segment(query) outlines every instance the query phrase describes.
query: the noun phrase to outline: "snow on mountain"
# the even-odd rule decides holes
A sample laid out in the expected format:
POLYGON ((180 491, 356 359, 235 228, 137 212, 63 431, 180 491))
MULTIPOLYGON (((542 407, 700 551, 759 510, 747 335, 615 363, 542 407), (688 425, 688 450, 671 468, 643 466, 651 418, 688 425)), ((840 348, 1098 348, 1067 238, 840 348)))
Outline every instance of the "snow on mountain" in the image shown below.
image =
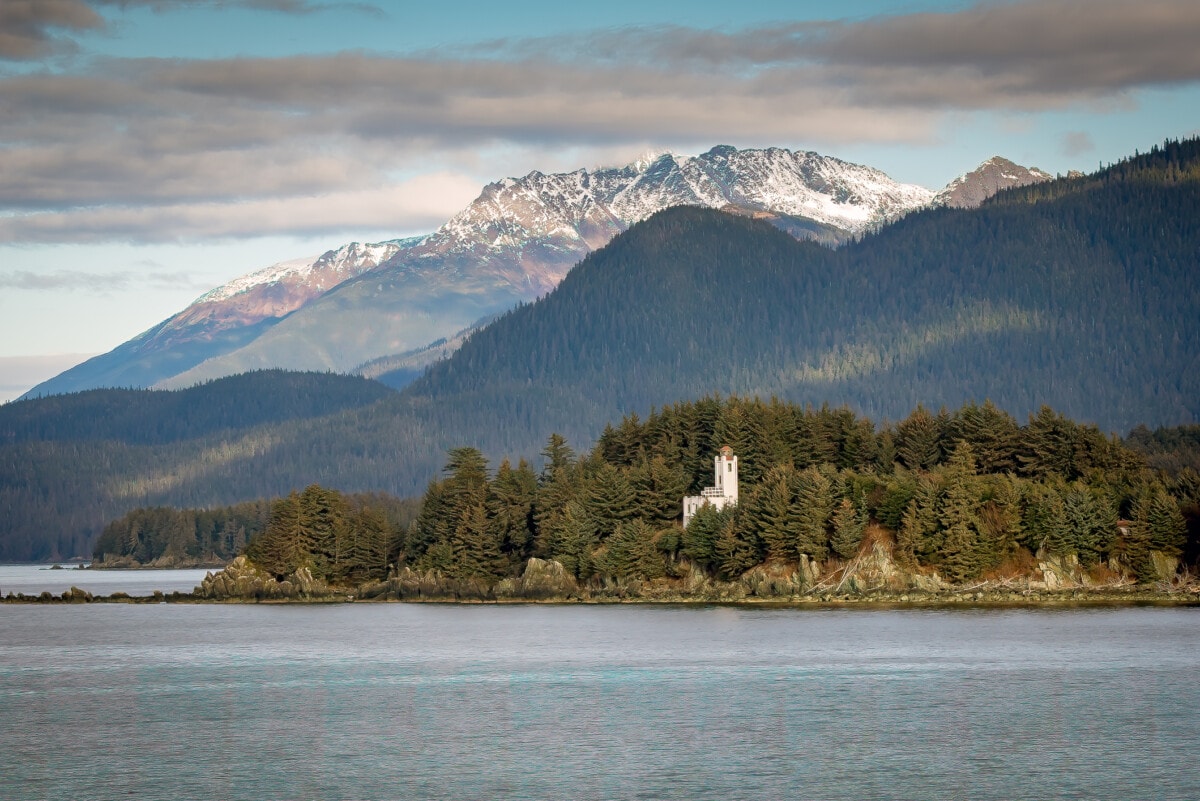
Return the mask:
POLYGON ((353 242, 315 257, 309 257, 285 261, 235 279, 208 292, 196 300, 197 304, 220 303, 265 285, 284 284, 304 285, 319 293, 377 266, 393 256, 400 250, 420 242, 425 237, 415 237, 407 240, 395 240, 366 244, 353 242))
POLYGON ((370 360, 419 348, 470 326, 473 322, 549 293, 581 258, 630 226, 669 206, 684 204, 723 208, 766 218, 793 235, 838 244, 931 203, 934 193, 920 186, 901 184, 876 169, 809 152, 775 148, 748 151, 720 145, 700 155, 652 154, 624 166, 550 174, 536 172, 487 184, 477 199, 429 236, 370 244, 352 243, 315 258, 282 262, 216 288, 173 317, 75 371, 37 387, 33 392, 58 392, 113 385, 176 387, 256 368, 275 367, 347 371, 370 360))
POLYGON ((852 237, 929 203, 934 193, 923 187, 898 183, 880 171, 813 153, 781 149, 745 150, 720 145, 699 156, 685 157, 669 153, 622 167, 548 175, 535 171, 519 179, 509 178, 486 187, 478 199, 424 241, 421 250, 432 253, 503 251, 524 248, 534 241, 573 251, 599 247, 620 231, 671 205, 698 205, 716 208, 732 205, 745 209, 806 218, 852 237))
POLYGON ((959 208, 976 208, 989 198, 1001 191, 1050 180, 1054 177, 1038 168, 1026 168, 1002 157, 995 156, 982 163, 979 167, 953 180, 933 198, 933 204, 959 208))

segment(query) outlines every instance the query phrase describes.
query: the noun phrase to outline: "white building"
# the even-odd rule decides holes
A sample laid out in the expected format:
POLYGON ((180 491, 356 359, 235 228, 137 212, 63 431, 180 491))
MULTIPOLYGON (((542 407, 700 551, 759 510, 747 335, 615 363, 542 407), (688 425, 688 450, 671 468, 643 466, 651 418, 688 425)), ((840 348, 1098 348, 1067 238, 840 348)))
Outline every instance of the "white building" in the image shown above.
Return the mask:
POLYGON ((714 486, 705 488, 699 496, 688 496, 683 499, 683 525, 685 529, 695 514, 704 504, 710 504, 719 510, 729 505, 736 505, 738 498, 738 460, 729 446, 724 446, 714 458, 714 486))

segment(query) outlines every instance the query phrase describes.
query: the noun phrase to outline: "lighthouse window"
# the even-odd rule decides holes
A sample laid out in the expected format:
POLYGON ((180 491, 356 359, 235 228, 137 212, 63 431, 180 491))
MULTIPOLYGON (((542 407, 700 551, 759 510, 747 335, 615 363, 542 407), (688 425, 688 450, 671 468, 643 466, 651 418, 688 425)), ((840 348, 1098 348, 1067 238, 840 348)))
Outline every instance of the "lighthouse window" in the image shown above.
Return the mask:
POLYGON ((727 472, 732 472, 732 464, 731 462, 727 462, 727 472))

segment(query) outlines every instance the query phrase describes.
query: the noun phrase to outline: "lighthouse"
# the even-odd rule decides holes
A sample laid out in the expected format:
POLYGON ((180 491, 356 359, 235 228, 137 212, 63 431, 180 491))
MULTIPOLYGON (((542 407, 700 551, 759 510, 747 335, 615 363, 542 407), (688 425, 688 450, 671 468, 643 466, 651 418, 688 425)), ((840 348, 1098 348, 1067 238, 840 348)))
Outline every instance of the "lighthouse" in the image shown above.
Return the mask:
POLYGON ((738 498, 738 458, 729 446, 723 446, 714 458, 714 486, 706 487, 699 496, 688 496, 683 499, 683 524, 685 528, 699 509, 707 503, 719 510, 729 505, 736 505, 738 498))

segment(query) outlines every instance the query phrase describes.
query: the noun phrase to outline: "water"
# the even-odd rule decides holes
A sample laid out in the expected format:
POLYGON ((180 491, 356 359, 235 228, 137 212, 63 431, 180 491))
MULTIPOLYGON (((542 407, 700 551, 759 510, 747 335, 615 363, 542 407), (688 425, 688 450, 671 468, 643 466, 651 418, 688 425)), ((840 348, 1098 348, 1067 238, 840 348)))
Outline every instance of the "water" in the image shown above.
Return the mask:
POLYGON ((943 611, 789 610, 657 607, 358 605, 316 606, 122 605, 0 607, 0 796, 7 799, 130 798, 215 799, 950 799, 1196 799, 1200 791, 1194 756, 1200 737, 1200 609, 943 611))
POLYGON ((171 570, 82 570, 66 567, 60 570, 53 570, 50 565, 0 565, 0 595, 21 594, 36 596, 45 591, 60 595, 74 586, 97 595, 110 595, 115 592, 123 592, 132 596, 150 596, 156 590, 169 594, 174 591, 189 593, 202 581, 208 571, 201 569, 171 570))

